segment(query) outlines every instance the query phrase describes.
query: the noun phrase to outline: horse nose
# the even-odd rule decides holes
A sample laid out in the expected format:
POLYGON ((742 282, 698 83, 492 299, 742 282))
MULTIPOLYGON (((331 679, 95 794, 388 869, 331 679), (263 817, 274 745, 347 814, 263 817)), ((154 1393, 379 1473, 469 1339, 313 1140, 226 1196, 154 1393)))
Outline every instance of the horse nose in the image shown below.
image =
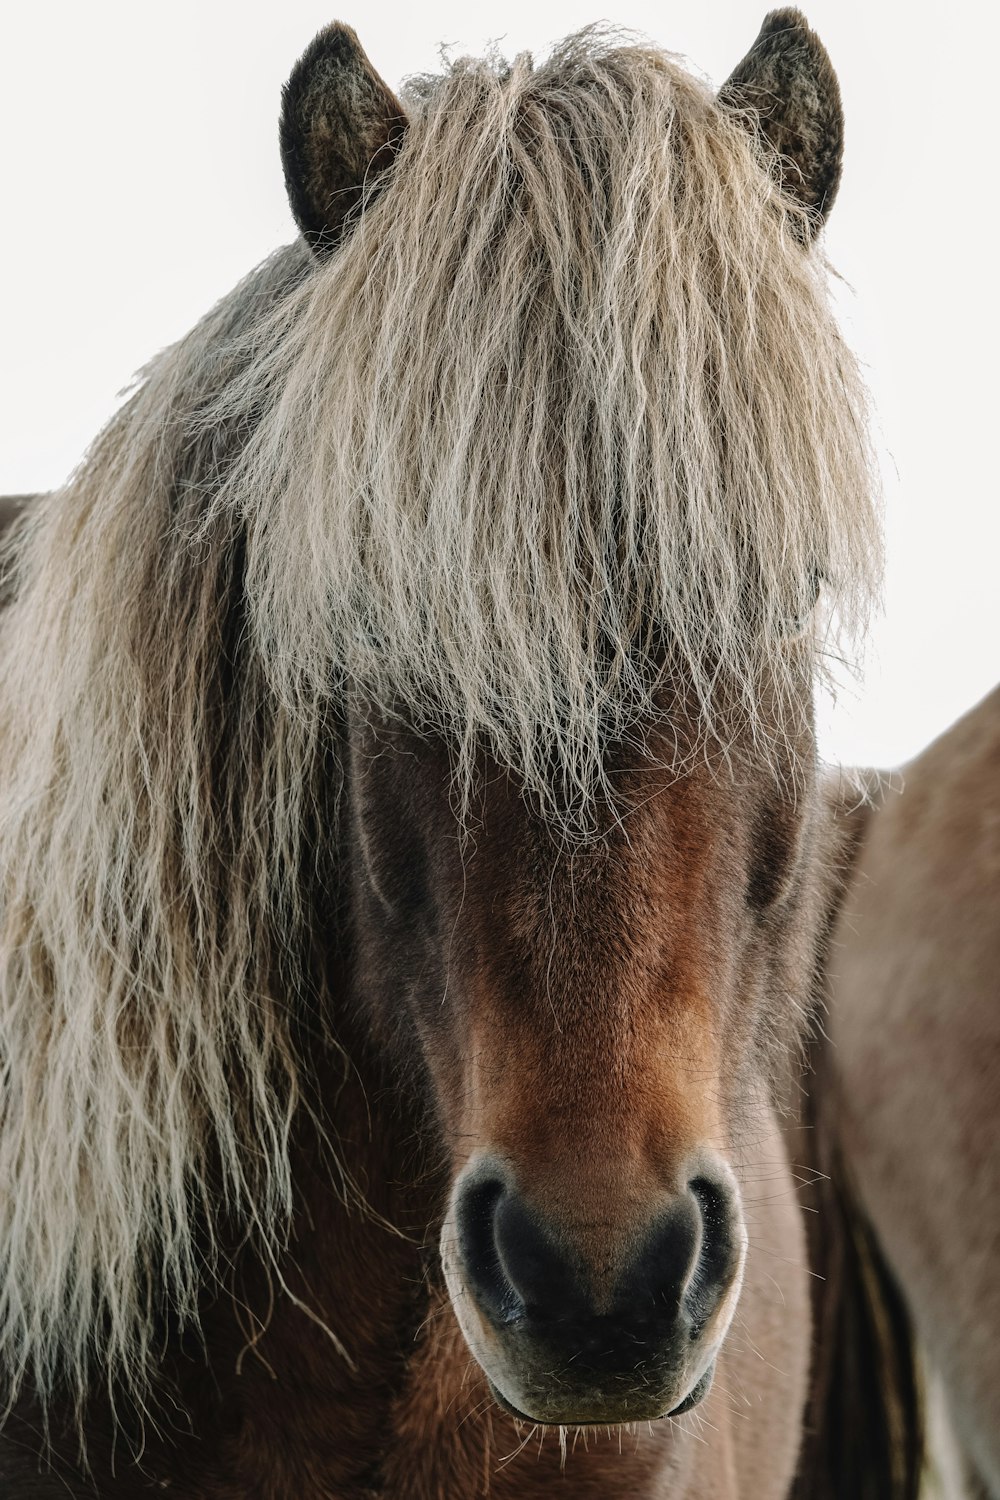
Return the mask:
POLYGON ((723 1173, 693 1176, 683 1192, 663 1198, 643 1227, 626 1235, 626 1248, 615 1254, 610 1266, 599 1267, 523 1196, 501 1164, 482 1158, 463 1174, 456 1191, 454 1219, 464 1283, 482 1312, 497 1329, 514 1325, 556 1341, 591 1345, 593 1334, 611 1356, 618 1341, 634 1356, 637 1342, 649 1348, 683 1330, 695 1340, 718 1308, 738 1268, 741 1249, 740 1221, 733 1190, 723 1173))

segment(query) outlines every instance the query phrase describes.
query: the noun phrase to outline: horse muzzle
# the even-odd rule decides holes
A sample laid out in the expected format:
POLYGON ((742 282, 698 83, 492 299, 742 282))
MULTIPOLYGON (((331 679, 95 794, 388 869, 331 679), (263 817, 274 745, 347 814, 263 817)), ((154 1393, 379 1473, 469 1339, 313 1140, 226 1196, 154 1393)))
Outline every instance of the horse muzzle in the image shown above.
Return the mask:
POLYGON ((521 1419, 552 1425, 621 1424, 679 1414, 697 1403, 709 1390, 716 1357, 739 1295, 747 1237, 734 1177, 722 1159, 714 1153, 700 1161, 684 1190, 657 1200, 639 1225, 617 1226, 604 1251, 543 1211, 520 1190, 512 1167, 500 1157, 479 1154, 458 1176, 442 1235, 441 1252, 448 1288, 462 1331, 500 1404, 521 1419))

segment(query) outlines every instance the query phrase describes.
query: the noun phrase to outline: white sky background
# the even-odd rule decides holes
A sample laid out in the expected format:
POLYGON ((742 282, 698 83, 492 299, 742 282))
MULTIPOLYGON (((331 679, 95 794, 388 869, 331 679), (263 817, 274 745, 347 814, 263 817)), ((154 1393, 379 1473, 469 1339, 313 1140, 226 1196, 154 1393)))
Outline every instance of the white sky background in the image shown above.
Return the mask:
MULTIPOLYGON (((220 0, 176 0, 168 7, 130 0, 37 4, 21 0, 5 18, 0 76, 0 151, 4 220, 0 244, 0 491, 32 490, 60 483, 107 417, 132 372, 187 329, 254 264, 294 234, 281 180, 276 125, 280 87, 312 34, 338 14, 330 0, 285 0, 271 7, 220 0)), ((805 13, 826 44, 841 80, 847 123, 846 173, 827 233, 827 254, 848 283, 836 297, 849 339, 865 360, 878 414, 884 458, 889 563, 884 614, 874 633, 864 682, 821 711, 821 746, 828 759, 885 766, 905 760, 1000 680, 1000 489, 996 476, 998 212, 997 25, 992 5, 918 7, 896 0, 810 0, 805 13)), ((508 52, 535 50, 597 18, 642 31, 720 83, 751 44, 767 6, 754 0, 533 0, 497 0, 486 7, 452 0, 368 0, 339 16, 355 26, 376 66, 393 86, 407 73, 434 70, 441 41, 477 54, 493 38, 508 52)))

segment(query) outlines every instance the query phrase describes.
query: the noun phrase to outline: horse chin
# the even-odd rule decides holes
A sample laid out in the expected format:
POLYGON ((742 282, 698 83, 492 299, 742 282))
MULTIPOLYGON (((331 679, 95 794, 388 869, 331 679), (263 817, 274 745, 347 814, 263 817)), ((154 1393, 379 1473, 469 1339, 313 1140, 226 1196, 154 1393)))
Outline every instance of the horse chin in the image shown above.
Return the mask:
POLYGON ((686 1397, 672 1410, 665 1414, 670 1417, 678 1417, 691 1410, 703 1400, 710 1390, 713 1382, 715 1371, 715 1358, 713 1357, 706 1370, 686 1397))
POLYGON ((688 1393, 678 1404, 667 1410, 662 1409, 662 1402, 640 1410, 640 1402, 631 1403, 626 1413, 609 1402, 606 1413, 602 1416, 591 1411, 586 1415, 561 1415, 557 1420, 550 1416, 532 1415, 519 1409, 507 1398, 490 1377, 486 1376, 487 1385, 493 1399, 498 1406, 517 1421, 543 1427, 604 1428, 630 1425, 640 1421, 651 1421, 678 1417, 690 1411, 702 1401, 711 1389, 715 1371, 715 1357, 688 1393))

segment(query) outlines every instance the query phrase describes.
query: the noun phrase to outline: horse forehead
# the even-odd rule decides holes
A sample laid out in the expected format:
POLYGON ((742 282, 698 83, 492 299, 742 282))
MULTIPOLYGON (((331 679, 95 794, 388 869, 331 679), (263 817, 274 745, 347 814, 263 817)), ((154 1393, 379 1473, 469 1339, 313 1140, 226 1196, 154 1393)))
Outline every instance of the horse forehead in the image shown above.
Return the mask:
POLYGON ((465 866, 466 891, 488 930, 507 923, 513 938, 532 944, 541 939, 571 950, 585 934, 591 960, 604 941, 614 957, 624 935, 631 955, 641 950, 645 933, 658 938, 665 920, 690 926, 691 912, 700 911, 707 920, 725 900, 725 886, 741 876, 740 830, 749 827, 754 805, 751 791, 699 769, 679 779, 652 768, 630 775, 617 805, 604 813, 606 827, 588 837, 562 839, 544 820, 533 816, 510 789, 487 813, 485 827, 493 830, 465 866))
POLYGON ((465 925, 474 920, 485 935, 503 922, 526 940, 550 939, 555 926, 572 943, 585 931, 610 936, 626 931, 633 949, 640 945, 643 913, 676 916, 700 907, 707 913, 725 903, 727 890, 742 879, 746 851, 760 812, 761 778, 697 760, 678 776, 652 754, 644 760, 622 753, 613 776, 614 804, 597 801, 586 812, 587 832, 572 820, 577 808, 568 802, 566 825, 531 805, 515 773, 483 753, 478 769, 477 790, 466 810, 456 805, 448 745, 442 737, 416 734, 403 724, 373 726, 358 724, 356 820, 367 854, 383 871, 411 860, 422 849, 421 870, 438 897, 460 904, 465 925))

